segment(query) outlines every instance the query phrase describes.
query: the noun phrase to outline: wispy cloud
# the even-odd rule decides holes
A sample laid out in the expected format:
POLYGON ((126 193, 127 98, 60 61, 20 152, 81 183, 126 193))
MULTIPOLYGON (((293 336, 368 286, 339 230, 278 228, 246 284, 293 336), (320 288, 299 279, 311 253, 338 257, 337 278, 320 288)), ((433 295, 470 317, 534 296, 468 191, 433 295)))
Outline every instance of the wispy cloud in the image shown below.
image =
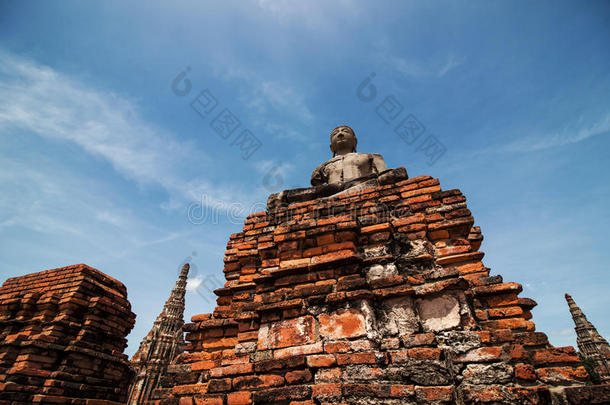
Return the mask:
MULTIPOLYGON (((118 193, 100 180, 89 177, 85 174, 68 170, 36 156, 34 162, 22 156, 12 157, 0 152, 3 168, 0 172, 0 237, 10 241, 15 234, 28 235, 16 241, 48 258, 56 255, 62 264, 68 258, 93 263, 114 258, 124 262, 133 259, 139 252, 146 252, 148 247, 154 247, 153 251, 180 239, 186 244, 194 229, 175 224, 169 229, 141 217, 138 209, 130 208, 130 204, 118 193), (49 240, 58 241, 58 246, 43 255, 44 246, 35 245, 35 240, 49 240)), ((9 271, 8 264, 3 270, 9 271)), ((152 255, 149 249, 147 255, 152 255)))
POLYGON ((437 74, 440 78, 446 74, 455 68, 461 65, 466 61, 466 57, 456 57, 452 55, 450 55, 448 59, 446 64, 442 67, 440 69, 437 74))
POLYGON ((395 52, 395 47, 387 37, 378 40, 374 43, 375 55, 375 59, 386 65, 387 68, 414 79, 431 78, 441 78, 453 70, 466 62, 466 57, 458 55, 452 54, 437 55, 424 61, 419 58, 400 56, 395 52))
POLYGON ((392 68, 398 72, 410 77, 416 78, 435 77, 443 77, 452 70, 461 65, 465 62, 465 58, 458 58, 452 55, 449 55, 446 60, 430 63, 423 63, 417 60, 404 58, 393 55, 385 55, 384 58, 390 68, 392 68))
POLYGON ((288 0, 258 0, 258 5, 260 9, 274 17, 281 23, 302 24, 312 29, 331 28, 337 28, 337 18, 342 14, 357 15, 361 10, 361 6, 357 1, 351 0, 339 0, 331 2, 320 0, 315 0, 299 2, 288 0))
POLYGON ((314 122, 314 115, 309 106, 307 98, 307 92, 302 88, 295 87, 295 83, 279 79, 268 79, 262 73, 249 70, 233 65, 222 64, 223 69, 213 66, 215 76, 228 83, 236 84, 239 92, 238 100, 249 114, 249 121, 277 139, 283 139, 288 138, 305 142, 306 140, 296 128, 306 128, 314 122), (287 122, 291 122, 288 127, 287 122))
MULTIPOLYGON (((146 244, 151 237, 161 237, 163 231, 146 222, 142 221, 113 194, 97 181, 55 166, 44 161, 31 162, 21 158, 14 158, 0 153, 4 169, 0 173, 0 210, 2 217, 0 224, 0 234, 13 234, 16 230, 25 231, 31 237, 55 238, 59 237, 65 241, 78 240, 81 246, 94 246, 97 254, 107 257, 120 257, 123 251, 146 244)), ((77 253, 71 251, 69 255, 77 253)))
POLYGON ((567 336, 571 335, 575 335, 575 332, 573 328, 567 328, 559 330, 551 331, 551 335, 567 336))
POLYGON ((295 169, 296 166, 290 163, 276 162, 269 160, 261 160, 254 164, 255 169, 261 174, 266 174, 272 171, 281 173, 287 177, 288 173, 295 169))
MULTIPOLYGON (((52 69, 6 52, 0 51, 3 63, 0 67, 0 132, 7 132, 17 129, 32 132, 42 137, 75 143, 89 154, 107 161, 123 176, 140 184, 160 186, 176 198, 189 201, 197 200, 204 193, 215 197, 212 202, 249 201, 252 197, 233 186, 216 184, 204 177, 187 177, 183 174, 188 166, 200 167, 202 173, 212 165, 210 158, 204 151, 190 143, 179 140, 164 130, 148 123, 139 113, 137 103, 113 93, 96 89, 52 69)), ((106 215, 106 221, 116 220, 106 215)))
POLYGON ((291 126, 285 125, 281 125, 277 123, 269 123, 269 122, 264 125, 264 130, 275 138, 278 139, 287 139, 299 141, 303 142, 309 139, 301 131, 296 130, 291 126))
MULTIPOLYGON (((63 201, 69 195, 59 181, 55 181, 48 175, 48 171, 41 171, 19 162, 15 161, 8 156, 0 155, 2 159, 3 169, 0 173, 0 186, 3 191, 0 201, 0 212, 2 212, 2 219, 0 223, 0 229, 15 226, 22 226, 33 231, 45 233, 59 232, 76 236, 83 236, 83 230, 69 221, 65 221, 61 215, 61 207, 50 207, 45 201, 63 201)), ((76 198, 72 207, 79 204, 80 198, 76 198)), ((89 211, 92 217, 96 217, 96 212, 89 211)), ((68 187, 76 187, 75 182, 68 187)))
POLYGON ((187 280, 187 284, 186 287, 187 291, 196 291, 201 285, 203 281, 203 280, 202 276, 195 276, 197 277, 190 278, 190 276, 187 280))
POLYGON ((296 89, 291 84, 282 82, 275 80, 262 80, 259 78, 251 78, 258 76, 254 74, 247 74, 239 78, 234 76, 233 78, 247 83, 241 87, 241 93, 238 100, 251 112, 252 118, 256 125, 263 125, 265 130, 282 128, 282 131, 273 131, 277 134, 284 135, 288 133, 285 126, 273 121, 273 117, 281 116, 286 118, 286 121, 291 122, 293 127, 297 122, 308 126, 313 120, 314 116, 307 104, 304 92, 296 89))
POLYGON ((100 221, 105 222, 114 226, 119 227, 123 226, 126 222, 124 218, 123 218, 119 215, 117 213, 108 211, 109 210, 105 210, 100 212, 96 212, 96 218, 100 221))
POLYGON ((306 104, 302 92, 296 90, 291 87, 281 83, 273 81, 265 81, 260 84, 259 90, 261 97, 266 100, 270 106, 276 110, 286 110, 290 109, 306 123, 310 123, 313 119, 313 115, 306 104))
POLYGON ((568 145, 580 142, 595 136, 606 136, 610 135, 610 113, 595 122, 587 124, 581 123, 572 124, 555 133, 530 136, 517 140, 505 146, 503 149, 509 152, 530 152, 568 145))

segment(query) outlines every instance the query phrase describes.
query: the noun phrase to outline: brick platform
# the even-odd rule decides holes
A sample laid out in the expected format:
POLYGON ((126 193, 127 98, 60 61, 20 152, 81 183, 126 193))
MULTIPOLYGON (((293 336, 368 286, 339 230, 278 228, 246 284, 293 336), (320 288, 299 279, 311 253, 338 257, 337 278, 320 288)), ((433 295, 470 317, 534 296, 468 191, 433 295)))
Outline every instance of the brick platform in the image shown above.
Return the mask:
POLYGON ((8 279, 0 289, 0 404, 84 404, 98 405, 120 403, 124 402, 131 374, 127 357, 122 353, 127 343, 125 337, 133 327, 135 318, 128 300, 125 286, 118 281, 84 264, 79 264, 8 279))
POLYGON ((188 353, 181 355, 156 392, 156 404, 272 405, 473 403, 540 404, 565 400, 564 387, 583 385, 587 375, 572 347, 551 347, 544 333, 536 332, 530 311, 536 304, 532 299, 520 298, 521 284, 503 281, 501 275, 492 276, 481 260, 484 254, 478 250, 483 238, 459 190, 441 191, 438 180, 423 176, 322 199, 317 189, 303 189, 271 197, 268 211, 249 215, 241 233, 231 235, 224 260, 225 287, 217 290, 217 306, 212 314, 196 315, 185 327, 188 353))

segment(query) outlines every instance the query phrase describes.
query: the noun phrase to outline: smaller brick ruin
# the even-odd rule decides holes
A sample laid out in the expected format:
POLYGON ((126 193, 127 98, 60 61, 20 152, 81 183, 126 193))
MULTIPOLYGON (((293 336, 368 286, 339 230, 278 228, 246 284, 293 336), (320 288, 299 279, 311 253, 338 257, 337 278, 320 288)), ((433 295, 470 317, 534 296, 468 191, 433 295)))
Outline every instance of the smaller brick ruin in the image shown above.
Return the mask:
POLYGON ((135 316, 127 299, 127 291, 122 283, 85 264, 75 265, 49 270, 8 279, 0 288, 0 405, 14 405, 28 403, 39 403, 96 405, 122 403, 126 400, 127 390, 132 374, 127 357, 123 352, 127 344, 126 336, 134 326, 135 316))

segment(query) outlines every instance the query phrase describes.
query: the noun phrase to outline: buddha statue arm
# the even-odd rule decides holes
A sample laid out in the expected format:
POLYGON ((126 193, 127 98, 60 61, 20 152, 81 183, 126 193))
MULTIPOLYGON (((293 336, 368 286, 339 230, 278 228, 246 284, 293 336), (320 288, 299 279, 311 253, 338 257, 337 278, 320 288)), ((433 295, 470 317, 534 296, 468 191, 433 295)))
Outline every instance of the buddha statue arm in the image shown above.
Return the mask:
POLYGON ((312 186, 318 186, 327 183, 328 179, 328 177, 326 173, 325 172, 326 164, 323 164, 314 169, 312 173, 310 182, 312 186))
POLYGON ((380 154, 375 153, 371 153, 372 161, 372 172, 375 173, 381 173, 387 170, 387 168, 385 162, 383 158, 380 154))

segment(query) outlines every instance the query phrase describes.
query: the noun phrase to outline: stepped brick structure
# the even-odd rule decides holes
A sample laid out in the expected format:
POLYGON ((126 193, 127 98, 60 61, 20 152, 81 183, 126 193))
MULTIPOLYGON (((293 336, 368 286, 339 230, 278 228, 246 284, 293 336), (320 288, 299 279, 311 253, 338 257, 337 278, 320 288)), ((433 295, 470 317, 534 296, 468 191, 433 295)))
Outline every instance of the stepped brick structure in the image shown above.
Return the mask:
POLYGON ((575 325, 575 329, 577 336, 577 344, 580 352, 583 356, 594 359, 598 365, 597 370, 603 382, 610 382, 610 347, 607 341, 599 334, 594 326, 587 319, 583 312, 576 304, 570 295, 566 293, 565 298, 568 304, 575 325))
POLYGON ((158 384, 160 379, 165 374, 169 363, 184 351, 184 342, 182 328, 184 324, 183 316, 185 305, 186 282, 190 266, 187 262, 182 268, 178 279, 162 311, 156 319, 151 330, 141 343, 138 350, 131 360, 132 367, 136 374, 129 390, 128 401, 129 405, 143 404, 147 401, 158 384))
POLYGON ((125 337, 133 327, 135 319, 123 284, 99 271, 84 264, 49 270, 8 279, 0 288, 0 404, 15 405, 28 403, 51 404, 73 404, 96 405, 124 403, 131 374, 127 357, 122 353, 127 343, 125 337))
POLYGON ((185 326, 187 350, 170 366, 154 396, 153 404, 207 405, 420 404, 522 404, 575 403, 593 394, 585 389, 578 395, 565 395, 571 385, 579 391, 587 376, 573 347, 552 347, 544 333, 536 332, 530 311, 536 304, 533 300, 519 297, 522 285, 503 281, 500 275, 491 276, 479 248, 482 238, 460 190, 442 190, 437 179, 425 176, 408 179, 403 168, 372 176, 377 178, 343 192, 353 184, 324 184, 306 189, 288 190, 270 197, 266 211, 249 215, 242 232, 230 236, 224 260, 225 286, 215 291, 218 305, 213 313, 194 316, 185 326))

